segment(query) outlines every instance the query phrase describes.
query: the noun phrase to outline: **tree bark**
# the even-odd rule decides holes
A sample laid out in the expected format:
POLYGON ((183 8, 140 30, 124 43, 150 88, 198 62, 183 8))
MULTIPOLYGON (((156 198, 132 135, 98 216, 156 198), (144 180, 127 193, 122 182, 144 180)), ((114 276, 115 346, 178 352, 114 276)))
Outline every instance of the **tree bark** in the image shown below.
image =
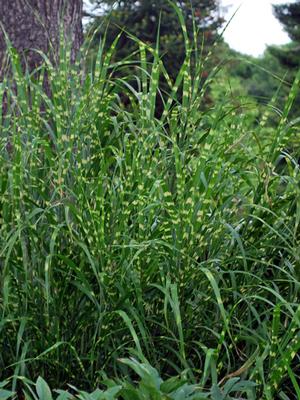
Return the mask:
POLYGON ((71 40, 72 45, 71 54, 71 61, 74 62, 78 51, 83 41, 82 20, 82 0, 0 0, 0 77, 4 73, 5 65, 6 43, 3 29, 7 34, 13 46, 22 56, 23 66, 27 65, 30 71, 41 63, 41 56, 34 49, 40 50, 44 53, 49 55, 52 61, 56 62, 59 47, 60 29, 62 25, 66 39, 71 40))

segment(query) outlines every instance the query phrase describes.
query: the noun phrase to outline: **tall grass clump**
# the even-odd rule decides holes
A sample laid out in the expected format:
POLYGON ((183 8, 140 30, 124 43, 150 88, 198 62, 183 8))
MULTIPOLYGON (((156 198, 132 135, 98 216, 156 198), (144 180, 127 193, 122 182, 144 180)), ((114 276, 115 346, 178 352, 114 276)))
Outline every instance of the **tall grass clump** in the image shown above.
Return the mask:
POLYGON ((204 398, 221 399, 245 396, 250 399, 300 398, 299 376, 300 320, 299 291, 299 257, 300 188, 297 155, 287 152, 288 144, 299 132, 299 121, 290 121, 288 115, 299 86, 299 74, 294 84, 277 128, 268 130, 268 118, 275 108, 269 107, 261 119, 253 123, 248 114, 248 105, 229 95, 208 109, 203 107, 204 95, 221 66, 214 67, 204 84, 202 76, 204 62, 201 52, 189 41, 181 14, 175 6, 182 25, 186 48, 186 57, 175 82, 170 79, 159 53, 159 40, 155 49, 133 37, 140 49, 131 60, 115 63, 114 54, 118 40, 108 49, 101 42, 94 66, 84 65, 85 55, 80 64, 70 65, 68 47, 61 49, 59 66, 53 66, 45 55, 43 67, 33 73, 23 72, 14 50, 9 48, 13 77, 8 76, 0 85, 1 98, 5 91, 9 110, 1 119, 0 182, 0 290, 0 380, 9 382, 0 386, 4 396, 27 387, 32 396, 51 396, 45 380, 54 388, 66 388, 67 383, 91 391, 106 384, 113 392, 105 396, 98 391, 92 399, 204 398), (164 105, 162 115, 156 116, 157 99, 164 105), (159 90, 161 80, 169 85, 168 94, 159 90), (39 377, 36 394, 29 383, 39 377), (135 385, 138 377, 143 380, 138 390, 135 385), (155 397, 148 393, 149 388, 157 390, 155 397), (45 72, 49 87, 45 90, 45 72), (124 95, 130 104, 124 106, 124 95))

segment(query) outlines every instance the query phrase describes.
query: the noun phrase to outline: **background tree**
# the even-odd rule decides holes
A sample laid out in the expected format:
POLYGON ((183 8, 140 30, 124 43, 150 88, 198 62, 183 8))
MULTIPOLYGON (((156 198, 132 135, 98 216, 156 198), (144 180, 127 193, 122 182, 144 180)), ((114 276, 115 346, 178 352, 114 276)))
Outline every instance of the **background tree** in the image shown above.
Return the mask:
MULTIPOLYGON (((172 6, 165 0, 139 0, 141 1, 131 0, 124 1, 118 0, 94 0, 95 6, 102 10, 101 16, 96 17, 93 24, 94 28, 98 28, 101 23, 109 14, 110 20, 107 37, 109 44, 123 28, 124 29, 150 45, 154 45, 156 41, 160 16, 161 14, 160 35, 160 48, 166 65, 171 76, 175 77, 180 67, 185 55, 184 44, 181 28, 177 17, 172 6)), ((199 35, 200 40, 204 39, 204 49, 207 50, 212 44, 216 38, 218 28, 222 25, 223 21, 219 12, 219 4, 218 0, 179 0, 177 3, 184 14, 188 32, 191 38, 193 35, 193 13, 197 29, 204 35, 199 35)), ((134 50, 135 44, 124 31, 120 39, 118 53, 120 58, 130 54, 134 50)), ((106 29, 106 24, 103 24, 96 38, 103 34, 106 29)))
POLYGON ((277 18, 281 23, 291 39, 292 43, 289 44, 280 48, 272 47, 273 54, 276 55, 282 64, 287 67, 293 69, 298 69, 300 62, 300 1, 296 1, 298 2, 288 4, 274 5, 274 13, 277 18))
POLYGON ((41 58, 34 48, 46 53, 50 52, 54 61, 59 46, 60 28, 60 22, 62 17, 66 37, 71 38, 72 44, 71 58, 74 61, 76 53, 80 47, 83 39, 82 26, 82 0, 20 0, 16 1, 6 0, 1 0, 0 11, 0 20, 1 24, 0 35, 0 78, 4 70, 5 63, 4 59, 6 51, 6 43, 3 29, 4 29, 13 45, 19 53, 26 56, 22 59, 25 65, 25 59, 27 64, 30 69, 34 68, 41 62, 41 58))
MULTIPOLYGON (((288 4, 283 4, 274 6, 274 12, 276 16, 283 25, 292 40, 290 43, 282 46, 269 46, 261 57, 257 58, 236 52, 228 47, 224 54, 231 60, 227 65, 226 78, 228 79, 237 78, 248 96, 257 102, 258 116, 265 112, 265 106, 269 104, 272 98, 273 104, 278 110, 283 110, 287 98, 290 91, 290 87, 300 66, 300 1, 288 4)), ((292 119, 299 116, 300 97, 298 96, 291 111, 290 116, 292 119)), ((280 114, 274 112, 270 114, 270 122, 274 127, 280 118, 280 114)), ((299 144, 296 143, 297 137, 292 145, 294 149, 299 148, 299 144)))
MULTIPOLYGON (((300 66, 300 1, 298 1, 289 4, 273 5, 275 15, 281 23, 291 39, 291 42, 283 46, 270 46, 269 50, 279 61, 285 72, 285 80, 291 85, 300 66)), ((291 112, 291 117, 299 117, 300 96, 298 95, 291 112)), ((287 96, 289 90, 288 86, 285 91, 287 96)))
MULTIPOLYGON (((276 106, 282 110, 284 106, 287 89, 281 84, 281 80, 284 79, 285 71, 277 58, 267 48, 262 56, 258 58, 248 55, 242 54, 228 48, 228 55, 230 60, 227 65, 227 76, 233 78, 237 78, 249 97, 257 102, 258 111, 260 115, 265 112, 265 106, 268 105, 276 93, 276 106)), ((279 116, 274 113, 274 123, 276 123, 279 116)))

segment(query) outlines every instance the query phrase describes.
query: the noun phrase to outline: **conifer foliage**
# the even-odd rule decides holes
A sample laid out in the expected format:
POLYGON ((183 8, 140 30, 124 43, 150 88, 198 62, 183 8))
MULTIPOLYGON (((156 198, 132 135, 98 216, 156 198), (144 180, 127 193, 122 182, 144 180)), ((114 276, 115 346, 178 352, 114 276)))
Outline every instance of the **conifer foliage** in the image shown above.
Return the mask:
MULTIPOLYGON (((122 29, 134 35, 143 41, 150 45, 155 45, 159 26, 160 46, 161 52, 164 56, 164 60, 172 77, 175 77, 178 72, 178 67, 183 62, 185 55, 184 42, 182 39, 182 32, 178 19, 170 2, 163 0, 156 0, 152 1, 144 0, 137 1, 133 0, 122 1, 104 0, 96 0, 95 4, 99 6, 102 10, 107 10, 94 20, 95 29, 99 27, 99 23, 109 16, 110 23, 107 33, 108 42, 111 42, 122 29)), ((219 4, 218 0, 207 0, 203 1, 195 0, 181 0, 177 2, 185 18, 188 34, 191 39, 195 28, 199 33, 199 39, 204 45, 204 52, 209 48, 216 38, 218 28, 222 25, 223 21, 219 12, 219 4)), ((131 53, 134 49, 134 43, 124 31, 120 39, 119 46, 120 49, 119 56, 123 57, 131 53)), ((107 24, 103 23, 103 28, 99 30, 99 36, 106 30, 107 24)))
POLYGON ((274 48, 272 50, 274 55, 277 56, 280 61, 284 66, 289 68, 298 69, 300 62, 299 49, 300 51, 300 1, 297 1, 293 3, 287 3, 279 5, 274 5, 274 11, 275 15, 282 25, 292 41, 292 43, 282 49, 278 49, 274 48))

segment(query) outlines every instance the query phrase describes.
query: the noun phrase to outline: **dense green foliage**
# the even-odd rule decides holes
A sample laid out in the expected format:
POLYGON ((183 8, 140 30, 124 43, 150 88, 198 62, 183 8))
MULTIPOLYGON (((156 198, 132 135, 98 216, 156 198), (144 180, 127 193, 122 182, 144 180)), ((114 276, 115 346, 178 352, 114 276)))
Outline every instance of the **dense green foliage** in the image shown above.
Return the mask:
MULTIPOLYGON (((17 56, 10 48, 15 83, 8 79, 0 84, 0 93, 7 92, 10 113, 2 118, 0 165, 0 205, 1 217, 0 240, 0 381, 9 381, 0 385, 0 397, 11 396, 6 390, 25 391, 34 399, 50 399, 49 388, 41 378, 37 382, 37 398, 30 381, 42 376, 52 388, 66 388, 68 383, 85 390, 104 389, 91 396, 72 390, 84 399, 186 399, 275 398, 300 398, 299 377, 300 319, 299 294, 299 228, 300 218, 299 167, 293 155, 284 151, 291 137, 299 132, 299 125, 288 118, 299 84, 298 75, 275 128, 269 128, 270 115, 275 111, 270 106, 253 124, 253 103, 232 97, 229 88, 211 109, 203 111, 202 103, 207 86, 217 79, 218 67, 212 70, 204 85, 200 85, 203 61, 184 30, 185 57, 175 82, 171 80, 156 49, 136 39, 139 50, 139 61, 128 78, 117 78, 116 70, 123 68, 126 62, 114 63, 112 59, 117 39, 106 53, 104 42, 99 49, 95 68, 68 65, 68 52, 62 49, 60 66, 55 70, 45 57, 45 66, 52 95, 51 99, 45 95, 42 78, 22 72, 17 56), (168 84, 168 96, 161 118, 154 117, 161 73, 168 84), (127 93, 131 105, 125 109, 119 93, 127 93), (138 90, 129 85, 133 75, 138 83, 138 90), (284 166, 278 166, 279 158, 284 159, 284 166), (152 63, 148 62, 147 52, 152 55, 152 63), (195 64, 191 69, 191 53, 195 64)), ((183 27, 183 15, 176 9, 183 27)), ((71 398, 67 393, 61 393, 62 398, 71 398)))
MULTIPOLYGON (((147 363, 139 363, 133 358, 130 359, 121 359, 120 362, 130 367, 139 378, 138 384, 133 384, 123 379, 112 380, 106 379, 103 384, 107 387, 103 390, 97 389, 90 393, 85 391, 81 391, 70 384, 68 390, 55 389, 52 393, 47 383, 40 376, 35 383, 23 378, 24 386, 22 393, 26 396, 26 400, 59 400, 79 399, 82 400, 112 400, 116 399, 131 400, 143 400, 147 399, 164 400, 203 400, 207 399, 216 400, 240 400, 239 398, 233 397, 235 393, 240 393, 251 392, 256 385, 255 382, 243 381, 238 378, 229 378, 221 390, 215 383, 209 391, 202 392, 199 385, 192 384, 188 384, 185 376, 174 377, 167 380, 163 381, 156 370, 147 363)), ((3 382, 0 386, 0 400, 14 399, 16 396, 16 392, 5 389, 9 382, 3 382)))
MULTIPOLYGON (((246 91, 248 95, 262 105, 267 105, 276 94, 281 84, 285 89, 284 78, 284 71, 279 62, 270 52, 266 50, 263 56, 257 59, 253 57, 232 52, 232 60, 229 64, 229 72, 231 77, 239 78, 243 87, 246 91)), ((278 95, 277 101, 280 102, 280 110, 284 105, 286 99, 285 99, 278 95)), ((289 93, 289 86, 287 89, 289 93)))

